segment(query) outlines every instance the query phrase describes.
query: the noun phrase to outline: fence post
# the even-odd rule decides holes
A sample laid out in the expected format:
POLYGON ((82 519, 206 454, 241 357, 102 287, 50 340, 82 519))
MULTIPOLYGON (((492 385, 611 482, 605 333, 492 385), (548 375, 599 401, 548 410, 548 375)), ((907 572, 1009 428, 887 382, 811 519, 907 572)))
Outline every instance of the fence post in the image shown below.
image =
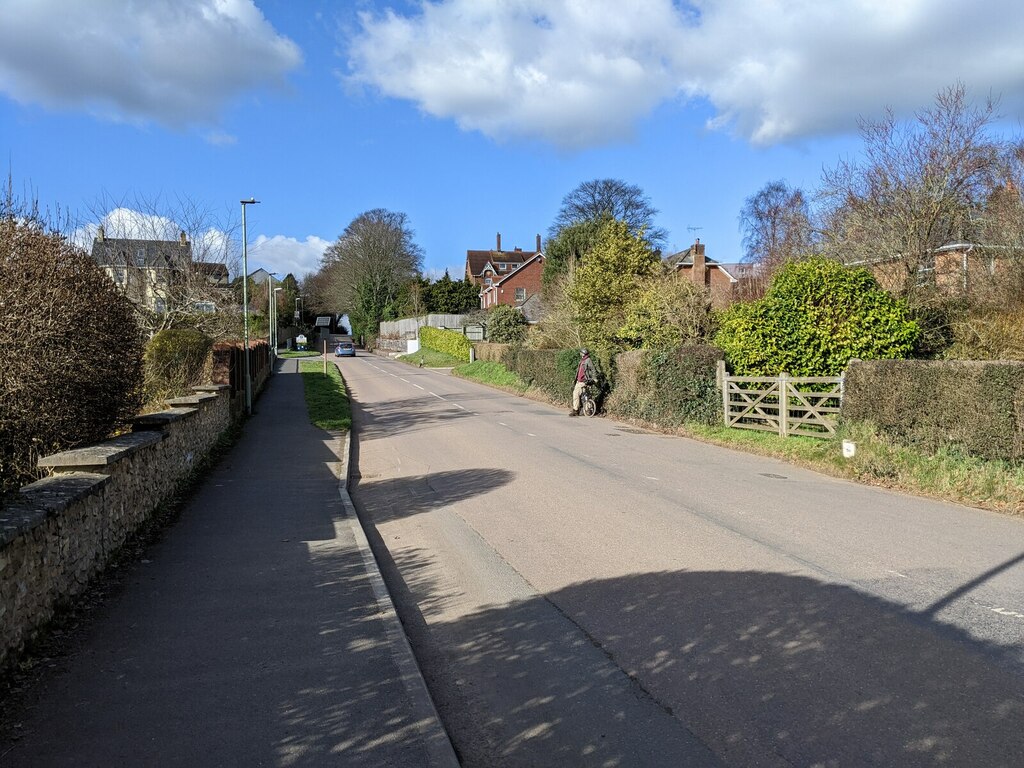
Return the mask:
POLYGON ((724 426, 729 427, 729 400, 727 376, 726 364, 724 360, 718 360, 716 367, 716 381, 722 393, 723 421, 724 426))
POLYGON ((778 380, 779 386, 779 435, 784 438, 788 437, 789 428, 788 421, 789 416, 788 401, 788 374, 785 372, 781 372, 778 380))

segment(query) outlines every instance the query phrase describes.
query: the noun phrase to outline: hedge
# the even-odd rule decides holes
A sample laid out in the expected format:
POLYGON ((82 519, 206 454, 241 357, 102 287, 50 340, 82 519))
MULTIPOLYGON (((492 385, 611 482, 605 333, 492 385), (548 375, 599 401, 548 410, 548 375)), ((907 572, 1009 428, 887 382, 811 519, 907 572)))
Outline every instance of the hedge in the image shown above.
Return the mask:
POLYGON ((152 401, 164 397, 191 394, 191 387, 207 382, 210 378, 212 339, 195 329, 166 329, 155 334, 146 345, 144 354, 145 390, 147 400, 152 401))
POLYGON ((716 347, 704 345, 685 345, 671 351, 637 350, 620 353, 615 359, 617 372, 616 385, 608 400, 607 407, 610 412, 641 419, 661 426, 674 427, 684 423, 718 424, 721 419, 721 395, 716 380, 717 363, 724 358, 724 352, 716 347))
POLYGON ((477 360, 489 362, 503 362, 504 356, 510 345, 504 344, 485 342, 476 342, 472 344, 477 360))
POLYGON ((425 326, 420 329, 419 336, 422 346, 468 362, 470 358, 470 350, 472 345, 469 339, 461 333, 456 331, 441 329, 425 326))
POLYGON ((842 418, 847 421, 871 423, 880 431, 898 441, 932 453, 949 446, 982 458, 1024 463, 1024 363, 999 361, 915 361, 878 360, 851 362, 846 372, 842 418))

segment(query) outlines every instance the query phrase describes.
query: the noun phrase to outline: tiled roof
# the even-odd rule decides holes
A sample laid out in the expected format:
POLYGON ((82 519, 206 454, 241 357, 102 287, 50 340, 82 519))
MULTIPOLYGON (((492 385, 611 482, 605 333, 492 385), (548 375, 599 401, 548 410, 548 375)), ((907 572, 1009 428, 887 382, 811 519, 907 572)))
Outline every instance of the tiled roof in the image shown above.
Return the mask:
POLYGON ((467 262, 470 274, 477 277, 481 276, 486 265, 490 263, 495 266, 499 263, 503 263, 520 265, 534 256, 539 252, 509 251, 482 250, 467 250, 467 262))
POLYGON ((94 239, 91 254, 99 266, 123 267, 127 265, 151 268, 165 268, 179 269, 191 261, 191 243, 182 244, 179 240, 147 240, 112 238, 94 239))

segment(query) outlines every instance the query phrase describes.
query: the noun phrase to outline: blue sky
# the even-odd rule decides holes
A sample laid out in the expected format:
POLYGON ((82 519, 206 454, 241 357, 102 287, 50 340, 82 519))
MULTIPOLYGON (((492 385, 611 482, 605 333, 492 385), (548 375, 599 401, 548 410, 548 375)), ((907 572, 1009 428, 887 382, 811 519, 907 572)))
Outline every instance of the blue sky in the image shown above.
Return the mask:
POLYGON ((60 206, 94 227, 114 207, 132 209, 131 200, 190 199, 209 211, 224 231, 239 219, 239 200, 253 195, 262 203, 249 209, 250 267, 299 275, 315 269, 322 250, 362 211, 382 207, 407 213, 429 273, 462 275, 466 249, 490 248, 500 230, 504 247, 532 247, 536 234, 545 235, 563 196, 588 178, 619 178, 643 188, 676 250, 700 237, 712 258, 732 262, 742 255, 737 219, 744 199, 774 179, 813 190, 824 167, 858 151, 857 118, 877 118, 888 105, 902 116, 929 105, 938 90, 962 80, 973 97, 999 95, 1006 126, 1018 132, 1024 112, 1024 5, 1017 0, 788 0, 697 0, 435 0, 431 2, 253 0, 0 0, 0 148, 18 191, 29 190, 45 205, 60 206))

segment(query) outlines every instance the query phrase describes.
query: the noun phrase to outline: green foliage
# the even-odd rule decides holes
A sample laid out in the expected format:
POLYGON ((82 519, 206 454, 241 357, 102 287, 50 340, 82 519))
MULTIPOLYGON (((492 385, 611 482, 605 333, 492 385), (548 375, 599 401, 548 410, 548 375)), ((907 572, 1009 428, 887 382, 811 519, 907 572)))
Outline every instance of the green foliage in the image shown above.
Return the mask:
POLYGON ((430 368, 452 368, 465 363, 465 358, 457 358, 444 352, 440 352, 425 346, 422 346, 417 352, 401 355, 395 359, 412 365, 430 368))
POLYGON ((421 346, 445 353, 458 360, 469 361, 471 342, 466 336, 456 331, 428 327, 424 327, 420 329, 421 346))
POLYGON ((47 233, 38 223, 21 215, 8 215, 0 204, 0 346, 4 357, 0 372, 0 490, 10 490, 36 478, 38 457, 105 439, 140 411, 142 386, 142 340, 133 305, 89 257, 59 235, 47 233))
POLYGON ((670 350, 637 350, 625 352, 616 356, 616 385, 608 399, 607 407, 609 411, 667 427, 675 427, 683 423, 712 425, 721 422, 721 394, 716 382, 716 369, 718 361, 724 359, 722 350, 706 345, 689 345, 670 350))
POLYGON ((508 370, 501 362, 478 360, 472 363, 464 364, 453 369, 453 374, 463 378, 474 380, 486 384, 517 392, 521 392, 527 389, 526 383, 514 373, 508 370))
POLYGON ((159 332, 147 343, 144 354, 145 394, 148 403, 161 398, 191 394, 191 387, 204 383, 213 340, 195 329, 169 329, 159 332))
POLYGON ((618 339, 627 346, 646 349, 673 349, 684 343, 701 342, 710 336, 714 327, 709 291, 687 279, 681 279, 675 275, 667 275, 647 283, 626 308, 624 325, 618 331, 618 339))
POLYGON ((433 313, 460 314, 479 308, 479 287, 466 280, 452 280, 447 270, 443 276, 433 283, 429 285, 425 293, 426 310, 433 313))
POLYGON ((325 376, 321 362, 299 362, 299 369, 304 385, 304 390, 310 421, 319 428, 331 431, 349 431, 351 427, 351 405, 345 383, 336 365, 329 364, 325 376))
POLYGON ((500 304, 488 311, 487 320, 488 341, 496 343, 511 343, 520 342, 525 339, 528 327, 528 323, 522 312, 509 305, 500 304))
POLYGON ((828 376, 840 374, 851 359, 886 359, 906 357, 911 353, 919 332, 918 325, 908 318, 906 306, 880 288, 871 273, 864 269, 851 269, 831 260, 814 258, 788 264, 775 277, 766 295, 758 301, 734 305, 722 314, 715 344, 723 349, 735 372, 741 375, 777 375, 782 372, 798 376, 828 376))
POLYGON ((631 235, 625 222, 613 220, 604 224, 593 247, 582 264, 577 268, 574 280, 567 293, 575 318, 581 329, 584 341, 592 347, 612 348, 617 340, 618 333, 625 323, 625 308, 634 302, 642 291, 646 280, 654 276, 660 267, 660 259, 642 237, 631 235))
POLYGON ((589 219, 566 226, 559 230, 555 236, 547 242, 544 252, 545 258, 542 275, 542 284, 545 290, 549 289, 558 278, 572 270, 583 260, 597 241, 603 226, 612 219, 605 215, 593 219, 589 219))
POLYGON ((952 446, 970 454, 987 459, 998 459, 1024 463, 1024 362, 908 361, 880 360, 854 363, 847 369, 842 414, 844 421, 870 423, 887 436, 930 453, 952 446))

